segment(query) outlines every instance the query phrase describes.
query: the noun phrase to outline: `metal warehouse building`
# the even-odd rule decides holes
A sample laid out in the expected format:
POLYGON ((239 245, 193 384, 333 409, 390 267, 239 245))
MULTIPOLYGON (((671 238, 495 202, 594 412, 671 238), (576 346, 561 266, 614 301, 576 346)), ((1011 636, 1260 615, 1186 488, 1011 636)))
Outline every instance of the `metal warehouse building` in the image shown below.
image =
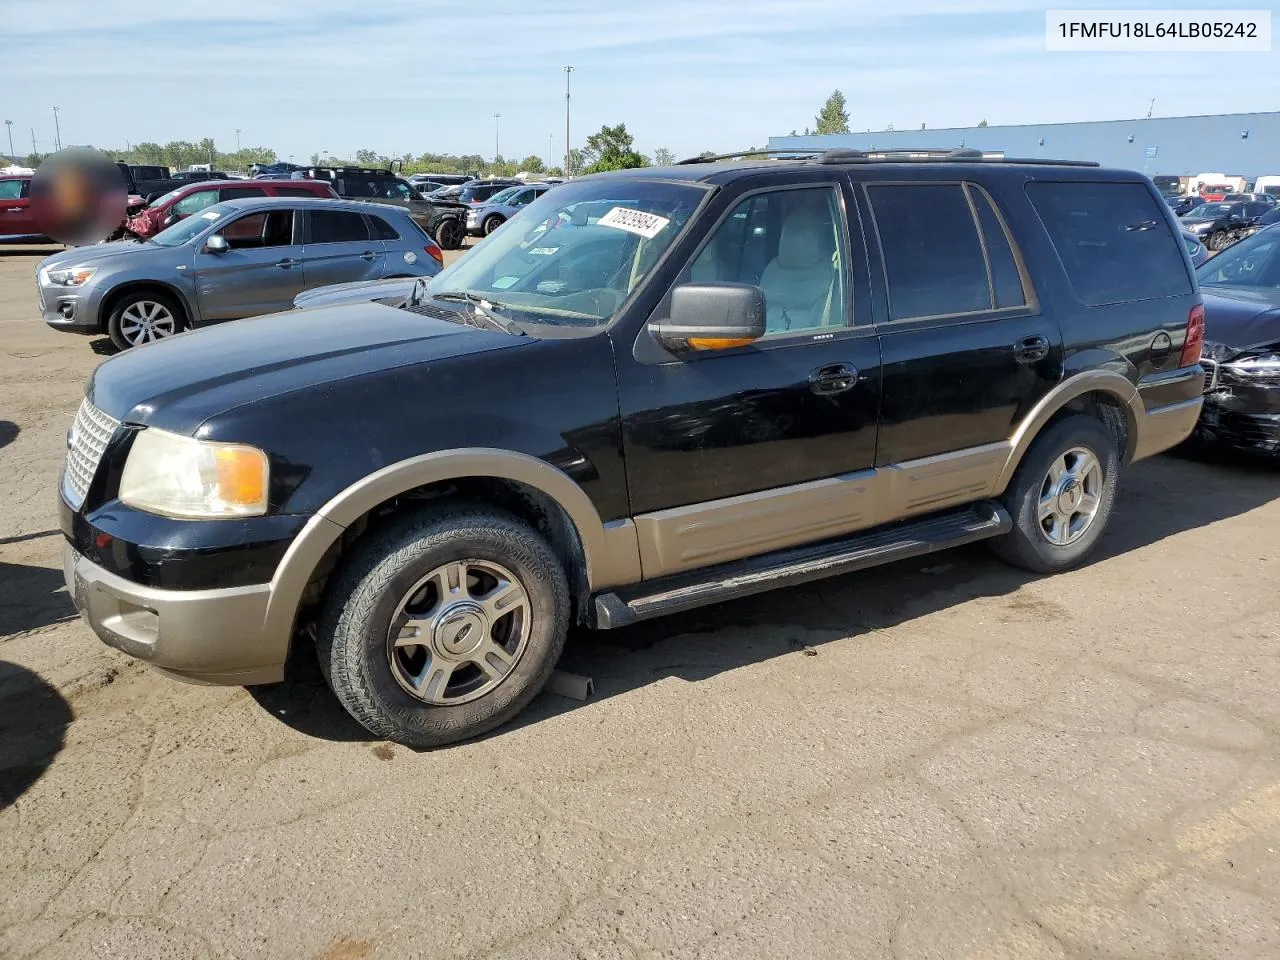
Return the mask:
POLYGON ((942 148, 965 147, 1017 157, 1038 157, 1097 161, 1104 165, 1138 170, 1150 175, 1193 175, 1208 171, 1243 176, 1280 175, 1280 112, 1269 112, 1070 123, 907 130, 827 135, 769 137, 769 149, 820 150, 835 147, 861 149, 942 148))

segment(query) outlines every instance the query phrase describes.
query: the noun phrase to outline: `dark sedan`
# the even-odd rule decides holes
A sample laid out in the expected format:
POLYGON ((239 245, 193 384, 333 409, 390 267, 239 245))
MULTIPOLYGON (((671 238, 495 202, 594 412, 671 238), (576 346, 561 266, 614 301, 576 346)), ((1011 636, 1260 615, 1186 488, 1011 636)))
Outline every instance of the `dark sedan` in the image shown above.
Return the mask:
POLYGON ((1224 202, 1207 202, 1180 218, 1183 229, 1194 234, 1213 252, 1220 251, 1243 237, 1259 218, 1271 211, 1272 206, 1259 202, 1224 202))
POLYGON ((1205 203, 1204 199, 1198 195, 1187 195, 1183 196, 1165 196, 1166 202, 1174 212, 1175 216, 1182 217, 1193 210, 1205 203))
POLYGON ((1216 441, 1238 449, 1280 455, 1280 225, 1266 227, 1218 255, 1196 270, 1205 305, 1206 322, 1203 364, 1207 370, 1205 403, 1196 434, 1202 439, 1216 441))

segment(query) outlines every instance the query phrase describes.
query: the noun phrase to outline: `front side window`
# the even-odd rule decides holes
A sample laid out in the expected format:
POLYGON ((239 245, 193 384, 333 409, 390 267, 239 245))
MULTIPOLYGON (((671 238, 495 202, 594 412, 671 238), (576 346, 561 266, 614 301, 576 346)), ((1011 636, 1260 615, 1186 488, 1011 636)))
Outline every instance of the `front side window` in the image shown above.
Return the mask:
POLYGON ((365 219, 361 214, 347 211, 313 210, 309 213, 310 223, 308 243, 315 244, 354 242, 362 242, 369 240, 369 232, 365 219))
POLYGON ((0 180, 0 200, 4 200, 19 199, 23 193, 21 189, 23 181, 14 179, 16 180, 0 180))
POLYGON ((180 216, 188 216, 213 205, 218 202, 218 190, 202 190, 190 194, 179 201, 172 207, 172 212, 180 216))
POLYGON ((608 322, 684 229, 708 192, 704 186, 637 179, 570 182, 519 210, 503 228, 438 274, 428 286, 429 295, 468 293, 481 296, 519 322, 600 326, 608 322))
POLYGON ((248 249, 287 246, 292 245, 293 225, 293 211, 271 211, 247 214, 228 223, 219 231, 232 249, 248 249))
POLYGON ((192 240, 213 226, 220 224, 233 212, 230 208, 215 205, 182 220, 152 237, 150 242, 163 247, 176 247, 192 240))
POLYGON ((1280 227, 1273 227, 1252 236, 1228 248, 1203 264, 1197 270, 1197 279, 1201 287, 1227 286, 1273 290, 1280 289, 1280 227))
POLYGON ((993 309, 992 289, 977 225, 963 185, 922 183, 899 185, 869 185, 867 189, 880 239, 888 283, 891 320, 898 320, 968 314, 993 309))
POLYGON ((766 337, 847 325, 847 312, 844 228, 834 188, 777 190, 756 194, 741 201, 719 225, 690 266, 685 281, 694 283, 733 282, 760 286, 766 298, 766 337))

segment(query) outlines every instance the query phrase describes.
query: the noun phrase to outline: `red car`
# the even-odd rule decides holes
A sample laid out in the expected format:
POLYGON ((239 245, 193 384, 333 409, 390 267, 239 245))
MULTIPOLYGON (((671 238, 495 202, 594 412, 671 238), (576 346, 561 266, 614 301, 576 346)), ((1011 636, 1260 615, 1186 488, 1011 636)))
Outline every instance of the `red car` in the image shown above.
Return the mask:
POLYGON ((327 182, 307 180, 271 181, 246 180, 240 181, 215 180, 197 182, 177 188, 158 198, 150 205, 125 221, 123 225, 124 236, 132 235, 143 239, 151 237, 172 224, 219 202, 233 199, 278 196, 337 198, 337 194, 327 182))
POLYGON ((5 174, 0 176, 0 240, 11 242, 26 240, 47 240, 36 227, 34 214, 31 209, 29 196, 32 174, 5 174))

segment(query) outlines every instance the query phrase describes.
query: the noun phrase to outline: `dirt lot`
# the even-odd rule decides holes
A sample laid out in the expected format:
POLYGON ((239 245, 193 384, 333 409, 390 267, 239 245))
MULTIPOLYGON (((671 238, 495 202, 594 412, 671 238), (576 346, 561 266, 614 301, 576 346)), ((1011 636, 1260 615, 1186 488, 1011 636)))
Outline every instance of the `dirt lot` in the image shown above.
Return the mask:
POLYGON ((0 252, 0 957, 11 958, 572 958, 1084 957, 1231 958, 1280 956, 1280 502, 1280 471, 1165 457, 1131 468, 1099 560, 1073 574, 1035 581, 972 549, 572 642, 566 667, 596 677, 598 696, 586 705, 544 695, 521 724, 475 743, 424 755, 372 740, 340 711, 305 658, 288 684, 253 690, 190 687, 161 678, 101 645, 74 615, 61 582, 53 497, 67 427, 102 344, 48 331, 35 315, 31 254, 0 252))

